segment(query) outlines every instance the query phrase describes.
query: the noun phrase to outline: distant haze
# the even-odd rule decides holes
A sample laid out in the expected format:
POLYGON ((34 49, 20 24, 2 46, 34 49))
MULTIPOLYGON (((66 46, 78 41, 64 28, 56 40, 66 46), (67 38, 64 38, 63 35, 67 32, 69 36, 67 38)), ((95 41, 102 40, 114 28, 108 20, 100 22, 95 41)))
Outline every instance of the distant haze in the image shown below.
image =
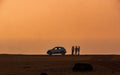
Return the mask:
POLYGON ((72 45, 80 45, 81 47, 81 53, 84 54, 120 54, 120 0, 0 0, 0 53, 21 54, 45 54, 47 50, 55 46, 64 46, 67 50, 68 53, 71 53, 70 49, 72 45))

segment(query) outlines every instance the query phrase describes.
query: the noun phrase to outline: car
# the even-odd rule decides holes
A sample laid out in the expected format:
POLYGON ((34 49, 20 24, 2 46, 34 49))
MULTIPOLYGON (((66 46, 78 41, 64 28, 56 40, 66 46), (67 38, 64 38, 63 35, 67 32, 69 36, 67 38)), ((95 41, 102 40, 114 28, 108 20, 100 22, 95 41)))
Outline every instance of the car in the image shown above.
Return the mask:
POLYGON ((65 55, 66 51, 67 50, 63 47, 55 47, 47 51, 47 53, 48 55, 57 54, 65 55))

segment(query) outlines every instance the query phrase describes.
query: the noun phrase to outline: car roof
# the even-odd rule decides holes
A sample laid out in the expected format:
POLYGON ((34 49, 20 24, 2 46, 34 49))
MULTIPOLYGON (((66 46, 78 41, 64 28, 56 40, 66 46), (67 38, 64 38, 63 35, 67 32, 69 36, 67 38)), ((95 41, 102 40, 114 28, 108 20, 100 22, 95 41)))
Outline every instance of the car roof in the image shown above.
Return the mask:
POLYGON ((58 46, 56 47, 53 48, 63 48, 65 47, 58 46))

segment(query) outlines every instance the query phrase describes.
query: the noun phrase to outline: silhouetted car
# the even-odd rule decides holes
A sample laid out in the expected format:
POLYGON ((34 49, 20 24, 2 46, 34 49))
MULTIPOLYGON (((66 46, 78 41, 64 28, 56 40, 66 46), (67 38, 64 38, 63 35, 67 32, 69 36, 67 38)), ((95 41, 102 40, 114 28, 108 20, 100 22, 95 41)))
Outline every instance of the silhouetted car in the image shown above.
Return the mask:
POLYGON ((54 47, 54 48, 47 51, 47 54, 51 55, 54 54, 60 54, 65 55, 66 51, 67 50, 63 47, 54 47))

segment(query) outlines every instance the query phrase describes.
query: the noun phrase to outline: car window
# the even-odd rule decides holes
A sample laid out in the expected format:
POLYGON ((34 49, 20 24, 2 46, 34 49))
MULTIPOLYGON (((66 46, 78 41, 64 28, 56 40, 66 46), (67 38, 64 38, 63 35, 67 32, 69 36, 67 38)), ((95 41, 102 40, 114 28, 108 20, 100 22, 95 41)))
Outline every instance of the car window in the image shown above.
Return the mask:
POLYGON ((57 48, 54 48, 54 50, 57 50, 57 48))
POLYGON ((59 50, 61 49, 60 47, 59 50))

